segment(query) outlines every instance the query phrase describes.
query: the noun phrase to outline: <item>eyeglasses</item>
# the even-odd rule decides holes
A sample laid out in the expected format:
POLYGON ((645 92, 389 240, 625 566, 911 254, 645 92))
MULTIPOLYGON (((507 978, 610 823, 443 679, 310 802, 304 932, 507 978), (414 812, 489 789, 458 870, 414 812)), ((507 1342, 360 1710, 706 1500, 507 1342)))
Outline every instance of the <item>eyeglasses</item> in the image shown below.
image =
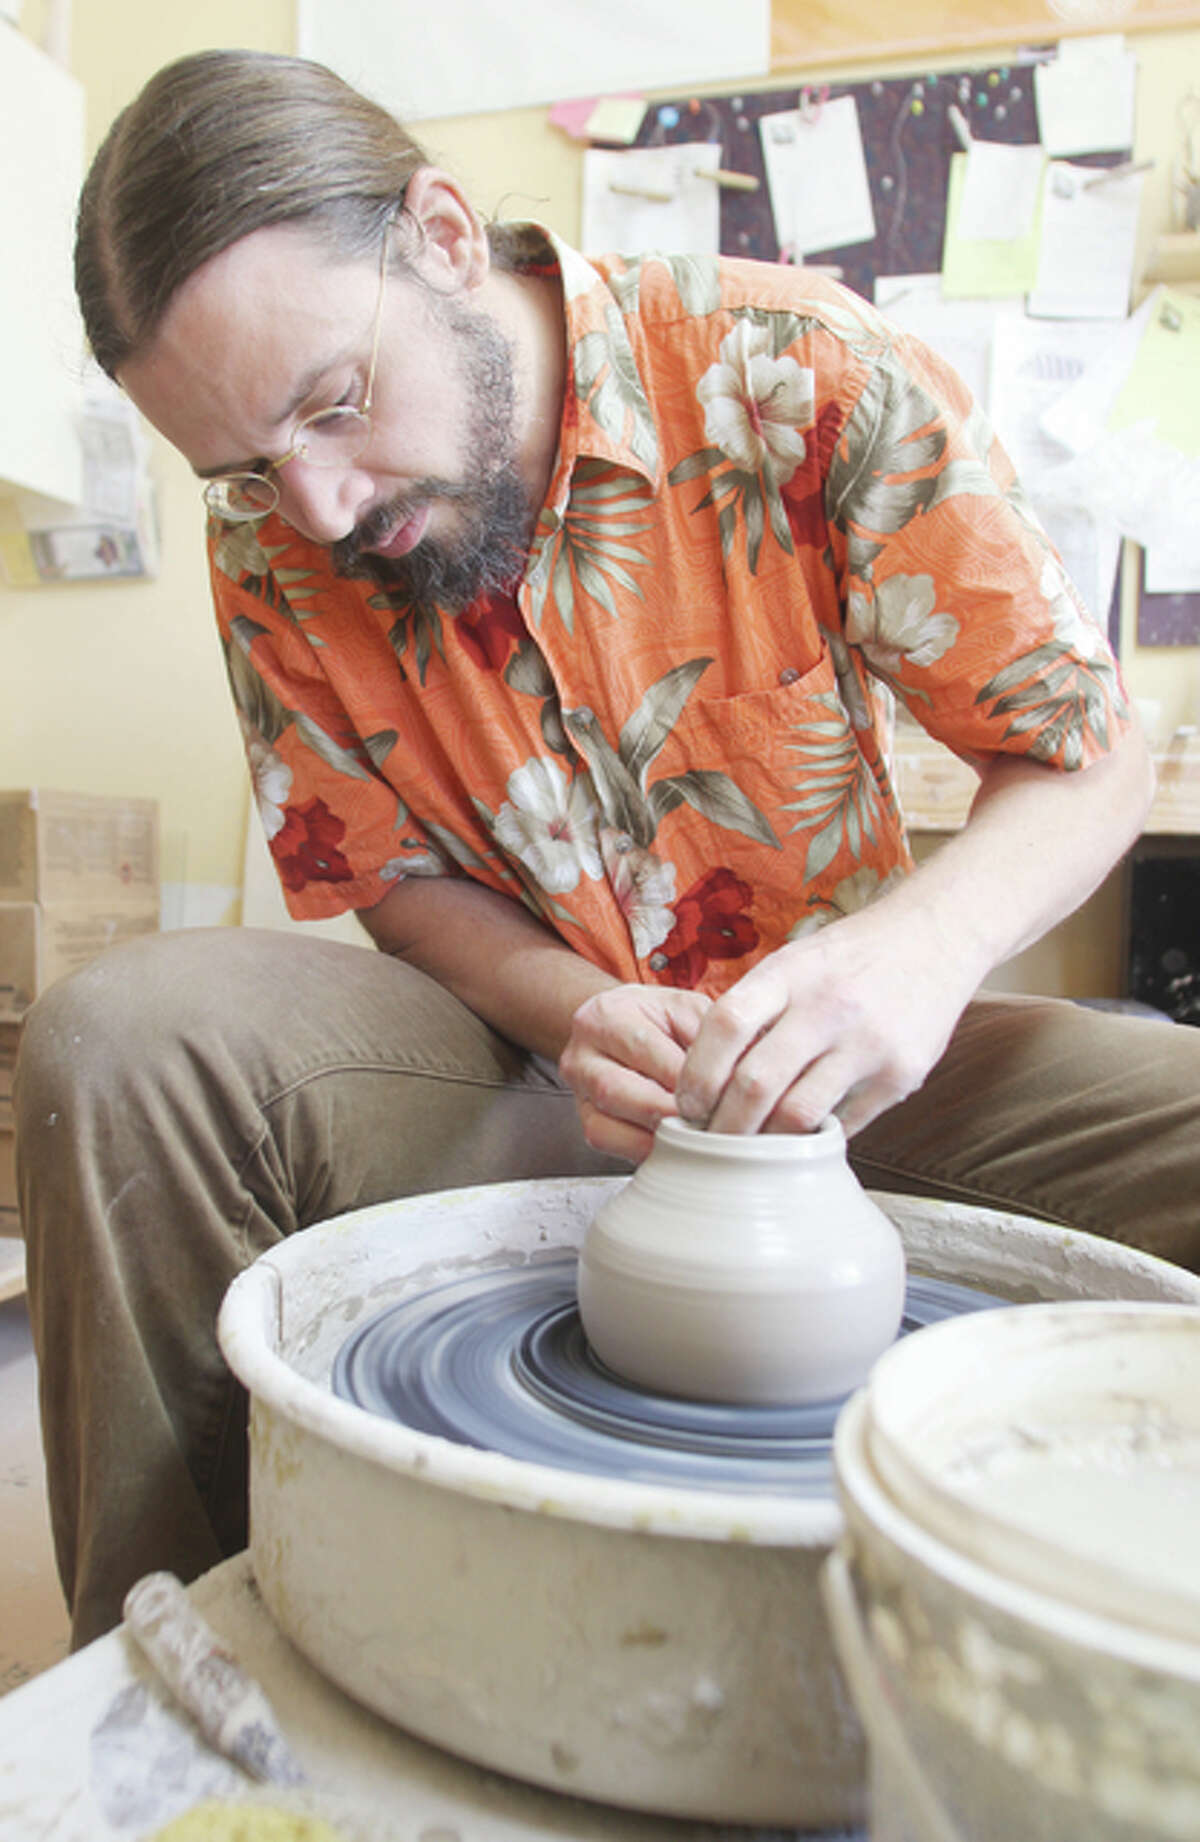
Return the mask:
POLYGON ((341 403, 316 412, 297 424, 291 448, 260 471, 250 470, 216 476, 205 483, 202 496, 209 511, 227 522, 245 522, 261 518, 276 508, 280 495, 275 477, 283 467, 298 459, 315 468, 332 469, 352 463, 362 455, 369 441, 372 427, 370 416, 385 297, 389 225, 385 226, 381 250, 378 293, 369 366, 362 403, 357 407, 341 403))

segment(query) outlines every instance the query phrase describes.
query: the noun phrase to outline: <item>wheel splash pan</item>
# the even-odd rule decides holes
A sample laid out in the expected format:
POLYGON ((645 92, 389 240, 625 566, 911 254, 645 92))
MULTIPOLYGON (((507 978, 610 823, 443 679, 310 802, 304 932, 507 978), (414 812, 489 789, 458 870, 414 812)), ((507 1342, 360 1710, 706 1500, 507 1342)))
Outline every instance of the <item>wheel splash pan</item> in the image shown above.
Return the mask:
MULTIPOLYGON (((635 1809, 719 1821, 818 1828, 862 1820, 864 1767, 861 1733, 833 1658, 817 1578, 841 1523, 833 1497, 632 1480, 518 1458, 401 1425, 334 1395, 330 1377, 341 1347, 368 1318, 431 1289, 486 1272, 560 1261, 578 1247, 590 1218, 620 1178, 486 1185, 382 1205, 324 1222, 280 1244, 234 1281, 221 1310, 218 1333, 226 1358, 251 1395, 251 1554, 261 1593, 281 1628, 326 1675, 363 1703, 407 1730, 476 1762, 560 1791, 635 1809)), ((1200 1302, 1200 1279, 1123 1247, 1019 1217, 947 1203, 878 1196, 901 1231, 911 1272, 1015 1301, 1126 1297, 1200 1302)))

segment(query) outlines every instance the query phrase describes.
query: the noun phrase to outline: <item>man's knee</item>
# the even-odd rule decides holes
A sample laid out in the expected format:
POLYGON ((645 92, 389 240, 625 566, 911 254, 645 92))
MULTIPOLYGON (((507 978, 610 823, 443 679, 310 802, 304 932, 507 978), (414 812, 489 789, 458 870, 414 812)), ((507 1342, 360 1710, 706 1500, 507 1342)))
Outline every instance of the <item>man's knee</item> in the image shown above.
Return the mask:
POLYGON ((183 935, 152 935, 113 950, 53 984, 33 1005, 24 1020, 14 1082, 14 1103, 17 1127, 60 1095, 76 1092, 93 1080, 103 1080, 110 1089, 118 1083, 123 1062, 144 1066, 154 1038, 173 1034, 170 1007, 163 1004, 163 989, 187 990, 189 981, 176 944, 183 935), (177 968, 167 972, 167 960, 177 968))

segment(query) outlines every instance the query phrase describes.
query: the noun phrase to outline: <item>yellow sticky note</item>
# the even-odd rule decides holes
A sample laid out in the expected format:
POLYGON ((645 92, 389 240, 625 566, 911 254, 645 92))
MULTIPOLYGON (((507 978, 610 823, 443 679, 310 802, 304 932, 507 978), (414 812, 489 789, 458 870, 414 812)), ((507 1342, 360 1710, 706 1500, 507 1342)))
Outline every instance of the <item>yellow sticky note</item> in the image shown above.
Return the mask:
POLYGON ((1200 298, 1165 290, 1148 322, 1128 372, 1110 412, 1107 425, 1113 432, 1152 419, 1158 438, 1191 457, 1200 456, 1200 298))
POLYGON ((1040 200, 1028 235, 1012 241, 964 239, 956 235, 968 160, 965 152, 951 157, 941 288, 946 298, 1008 297, 1024 295, 1033 288, 1037 275, 1042 213, 1040 200))
POLYGON ((589 140, 629 146, 636 138, 645 114, 646 104, 643 98, 613 96, 600 99, 587 119, 586 134, 589 140))

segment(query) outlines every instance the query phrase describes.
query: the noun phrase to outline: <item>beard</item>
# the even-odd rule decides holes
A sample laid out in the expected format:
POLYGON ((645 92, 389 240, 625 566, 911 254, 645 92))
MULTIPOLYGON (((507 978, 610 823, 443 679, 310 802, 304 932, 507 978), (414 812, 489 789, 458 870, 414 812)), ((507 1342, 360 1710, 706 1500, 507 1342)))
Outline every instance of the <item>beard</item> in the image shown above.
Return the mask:
POLYGON ((374 510, 349 535, 331 547, 334 570, 344 576, 366 576, 390 591, 399 590, 407 600, 436 604, 453 613, 461 612, 483 595, 514 590, 526 564, 533 519, 528 496, 520 480, 516 459, 514 370, 510 348, 490 317, 443 299, 436 304, 440 321, 456 338, 471 404, 464 449, 474 476, 465 482, 428 477, 374 510), (394 559, 373 553, 369 547, 424 507, 442 502, 459 510, 454 530, 443 536, 424 536, 411 553, 394 559))

